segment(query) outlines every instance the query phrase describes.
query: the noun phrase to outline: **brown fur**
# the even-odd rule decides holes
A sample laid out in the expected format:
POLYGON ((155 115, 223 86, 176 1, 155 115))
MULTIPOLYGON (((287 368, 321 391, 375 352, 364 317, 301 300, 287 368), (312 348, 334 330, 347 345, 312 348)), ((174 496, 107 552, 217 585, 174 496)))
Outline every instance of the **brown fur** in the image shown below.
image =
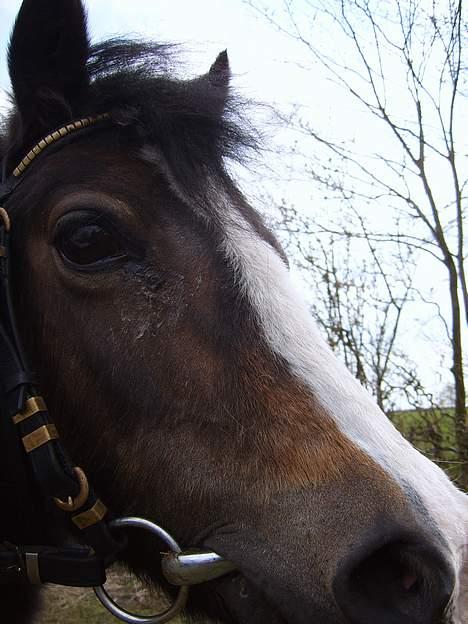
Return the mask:
MULTIPOLYGON (((15 197, 13 217, 16 257, 23 258, 15 276, 17 305, 23 335, 54 418, 75 461, 84 468, 102 496, 116 514, 137 514, 163 524, 186 546, 203 540, 235 560, 251 581, 255 576, 250 558, 241 554, 252 539, 279 552, 290 531, 295 535, 290 558, 285 550, 280 552, 285 561, 272 572, 272 588, 286 572, 283 568, 289 562, 291 579, 302 574, 309 563, 321 569, 321 580, 311 577, 317 612, 341 622, 332 594, 332 582, 341 560, 363 532, 372 532, 378 523, 393 524, 414 535, 419 521, 400 487, 377 465, 340 432, 331 417, 265 345, 262 332, 247 302, 240 297, 231 269, 218 253, 217 233, 172 195, 168 186, 155 169, 116 145, 110 154, 107 145, 114 132, 75 143, 39 161, 15 197), (55 225, 66 212, 82 208, 104 211, 145 250, 141 257, 112 271, 88 274, 70 271, 54 248, 55 225), (310 553, 300 547, 299 525, 318 542, 310 553), (224 541, 226 526, 231 537, 231 548, 224 541), (299 508, 296 520, 292 499, 299 508), (27 209, 34 195, 34 210, 27 209)), ((158 577, 158 544, 131 534, 128 560, 136 570, 158 577)), ((204 609, 211 609, 202 588, 200 599, 204 609)), ((278 617, 268 610, 263 621, 278 617)), ((260 560, 260 578, 266 573, 260 560)))
MULTIPOLYGON (((230 95, 227 55, 221 54, 207 75, 191 81, 177 81, 153 70, 167 65, 167 47, 116 41, 89 49, 83 6, 79 0, 25 0, 14 30, 8 59, 16 106, 0 146, 7 172, 41 135, 74 117, 110 111, 114 122, 51 148, 33 163, 7 205, 12 221, 14 299, 22 338, 52 415, 69 452, 116 515, 137 514, 162 524, 185 546, 202 545, 216 549, 237 564, 240 573, 195 591, 195 608, 235 624, 341 624, 394 623, 399 612, 403 624, 433 624, 447 599, 453 580, 445 555, 445 545, 413 492, 406 492, 340 432, 333 418, 268 348, 254 311, 240 291, 233 269, 221 252, 221 223, 207 198, 210 183, 232 199, 232 221, 241 213, 260 236, 283 256, 280 246, 230 180, 223 162, 227 156, 238 158, 251 139, 231 117, 240 107, 230 95), (61 253, 57 228, 78 213, 92 214, 93 223, 102 223, 124 252, 118 261, 79 267, 61 253), (401 592, 402 571, 417 570, 419 586, 411 595, 401 592), (142 160, 143 147, 161 155, 160 166, 142 160)), ((161 543, 131 532, 124 559, 134 570, 158 582, 161 543)), ((18 524, 8 515, 4 537, 35 542, 50 518, 33 514, 18 524)), ((9 587, 1 614, 25 622, 32 608, 30 593, 21 603, 28 613, 15 612, 9 587)), ((26 480, 15 494, 14 514, 24 515, 30 489, 26 480)))
MULTIPOLYGON (((31 231, 26 246, 33 273, 24 273, 25 285, 19 290, 35 300, 38 327, 23 327, 39 354, 39 369, 55 403, 58 425, 68 415, 63 433, 71 439, 80 439, 87 419, 98 420, 119 459, 119 470, 131 473, 129 449, 156 445, 147 435, 165 430, 190 442, 184 452, 198 454, 204 446, 204 459, 215 463, 221 481, 230 481, 240 468, 243 477, 235 486, 262 496, 288 488, 326 482, 349 476, 357 464, 369 465, 372 461, 350 442, 300 382, 292 378, 285 364, 274 360, 263 342, 262 333, 245 302, 238 299, 230 272, 222 258, 212 257, 217 238, 204 229, 183 206, 174 205, 163 184, 145 164, 117 152, 110 156, 100 151, 101 140, 93 139, 100 168, 98 175, 90 162, 88 174, 81 163, 89 161, 89 147, 80 143, 53 155, 41 164, 47 171, 42 180, 63 180, 60 189, 38 188, 33 175, 20 191, 27 199, 29 187, 34 187, 39 207, 32 213, 31 231), (135 239, 143 237, 146 245, 150 241, 151 257, 131 274, 123 272, 98 275, 75 275, 63 266, 50 247, 56 220, 69 209, 80 203, 101 205, 118 214, 135 239), (111 353, 111 370, 118 386, 118 394, 104 368, 111 353), (57 371, 63 382, 57 387, 55 374, 51 383, 46 371, 57 371), (80 167, 80 190, 74 183, 76 167, 80 167), (66 379, 81 371, 71 389, 66 379), (233 320, 226 324, 222 318, 228 308, 233 320), (104 406, 94 404, 101 394, 104 406), (168 280, 161 289, 160 275, 168 280), (57 310, 57 297, 62 299, 61 307, 57 310), (94 405, 86 406, 91 395, 94 405), (64 319, 68 332, 60 326, 64 319)), ((189 491, 206 489, 205 474, 194 471, 189 463, 188 484, 178 475, 178 489, 189 491)), ((16 212, 21 215, 21 199, 17 199, 16 212)), ((27 309, 22 298, 18 309, 27 309)))

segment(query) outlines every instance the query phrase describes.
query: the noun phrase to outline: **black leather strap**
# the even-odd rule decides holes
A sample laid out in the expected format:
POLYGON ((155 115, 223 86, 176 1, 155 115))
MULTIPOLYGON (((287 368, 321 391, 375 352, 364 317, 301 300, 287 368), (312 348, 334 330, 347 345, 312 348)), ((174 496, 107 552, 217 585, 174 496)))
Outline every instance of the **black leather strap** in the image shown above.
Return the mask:
POLYGON ((11 176, 0 183, 0 206, 9 197, 22 180, 22 177, 17 177, 11 176))
MULTIPOLYGON (((18 332, 12 303, 10 278, 10 245, 7 221, 0 219, 0 416, 10 422, 2 429, 3 433, 14 438, 2 440, 3 444, 18 445, 17 436, 21 439, 24 450, 24 461, 28 464, 42 495, 45 499, 76 497, 80 489, 73 468, 73 464, 60 441, 45 404, 24 418, 24 411, 27 400, 38 395, 35 378, 28 365, 18 332), (34 440, 39 433, 39 444, 34 440)), ((88 496, 79 509, 72 511, 61 511, 65 521, 74 532, 80 532, 81 539, 91 546, 84 549, 80 546, 64 549, 42 546, 15 546, 7 545, 0 549, 0 583, 11 582, 35 582, 39 578, 43 582, 80 586, 93 586, 105 583, 105 567, 114 561, 126 542, 112 535, 107 524, 111 518, 90 485, 88 496), (28 562, 37 572, 31 576, 26 570, 28 562)), ((11 177, 0 185, 0 204, 6 202, 22 178, 11 177)))
POLYGON ((92 587, 104 584, 106 580, 105 569, 100 558, 95 555, 89 548, 84 547, 62 548, 55 548, 47 546, 25 546, 17 547, 8 543, 2 543, 0 547, 0 584, 17 583, 33 584, 40 583, 51 583, 70 586, 83 587, 92 587))

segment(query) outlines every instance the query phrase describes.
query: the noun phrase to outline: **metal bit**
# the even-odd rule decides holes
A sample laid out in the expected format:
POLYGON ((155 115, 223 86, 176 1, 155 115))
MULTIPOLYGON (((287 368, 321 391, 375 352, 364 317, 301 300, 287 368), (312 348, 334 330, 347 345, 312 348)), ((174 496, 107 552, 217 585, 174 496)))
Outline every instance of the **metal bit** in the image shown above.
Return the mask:
POLYGON ((172 552, 163 554, 162 563, 162 570, 165 577, 168 582, 176 586, 193 585, 209 581, 224 575, 236 569, 235 565, 223 558, 215 552, 192 549, 178 553, 172 552))

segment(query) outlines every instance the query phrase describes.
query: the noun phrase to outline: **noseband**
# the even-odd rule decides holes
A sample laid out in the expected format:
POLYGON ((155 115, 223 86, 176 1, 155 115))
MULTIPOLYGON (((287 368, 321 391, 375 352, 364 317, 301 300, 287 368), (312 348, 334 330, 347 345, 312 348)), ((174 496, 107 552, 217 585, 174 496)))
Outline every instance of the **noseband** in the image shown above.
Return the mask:
MULTIPOLYGON (((214 579, 234 570, 234 566, 213 552, 193 549, 183 552, 171 535, 159 526, 147 520, 135 517, 115 519, 105 505, 98 497, 82 469, 75 466, 64 448, 29 366, 18 331, 11 295, 11 267, 14 260, 11 255, 10 236, 12 222, 5 207, 0 207, 0 406, 2 425, 9 446, 17 456, 18 469, 22 466, 32 475, 44 507, 54 506, 73 535, 80 534, 80 543, 68 547, 15 545, 7 542, 0 543, 0 583, 41 584, 51 582, 55 584, 82 587, 93 587, 98 598, 111 613, 123 621, 134 624, 160 624, 170 621, 186 604, 189 586, 214 579), (179 587, 177 596, 171 607, 163 613, 143 617, 132 614, 119 607, 110 597, 104 588, 106 580, 106 568, 118 559, 127 542, 122 530, 128 528, 139 528, 149 531, 165 543, 169 552, 163 554, 161 565, 164 576, 169 583, 179 587)), ((25 176, 31 163, 49 147, 68 137, 79 136, 83 131, 112 121, 107 113, 75 121, 51 133, 36 144, 20 162, 10 176, 6 178, 6 158, 4 158, 0 188, 0 205, 5 206, 25 176)))

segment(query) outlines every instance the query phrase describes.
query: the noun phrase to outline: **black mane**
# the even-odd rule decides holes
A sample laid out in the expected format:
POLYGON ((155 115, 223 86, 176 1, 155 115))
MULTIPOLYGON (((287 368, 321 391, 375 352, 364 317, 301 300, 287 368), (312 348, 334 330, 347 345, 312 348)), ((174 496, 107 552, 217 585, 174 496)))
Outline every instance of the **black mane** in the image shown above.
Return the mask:
MULTIPOLYGON (((226 158, 241 161, 248 150, 257 148, 255 134, 246 122, 245 109, 247 102, 232 94, 229 84, 229 69, 226 51, 222 52, 208 73, 192 80, 173 78, 177 46, 128 39, 116 38, 91 46, 87 66, 90 81, 84 101, 77 106, 61 100, 61 111, 52 130, 74 119, 109 111, 114 122, 121 127, 127 136, 141 145, 155 145, 163 154, 168 164, 184 185, 194 181, 195 177, 211 172, 218 174, 225 169, 223 163, 226 158)), ((18 114, 14 111, 5 122, 0 142, 1 155, 8 153, 10 170, 32 145, 30 137, 24 136, 18 114)), ((60 98, 48 93, 44 97, 48 97, 55 108, 60 98)))

